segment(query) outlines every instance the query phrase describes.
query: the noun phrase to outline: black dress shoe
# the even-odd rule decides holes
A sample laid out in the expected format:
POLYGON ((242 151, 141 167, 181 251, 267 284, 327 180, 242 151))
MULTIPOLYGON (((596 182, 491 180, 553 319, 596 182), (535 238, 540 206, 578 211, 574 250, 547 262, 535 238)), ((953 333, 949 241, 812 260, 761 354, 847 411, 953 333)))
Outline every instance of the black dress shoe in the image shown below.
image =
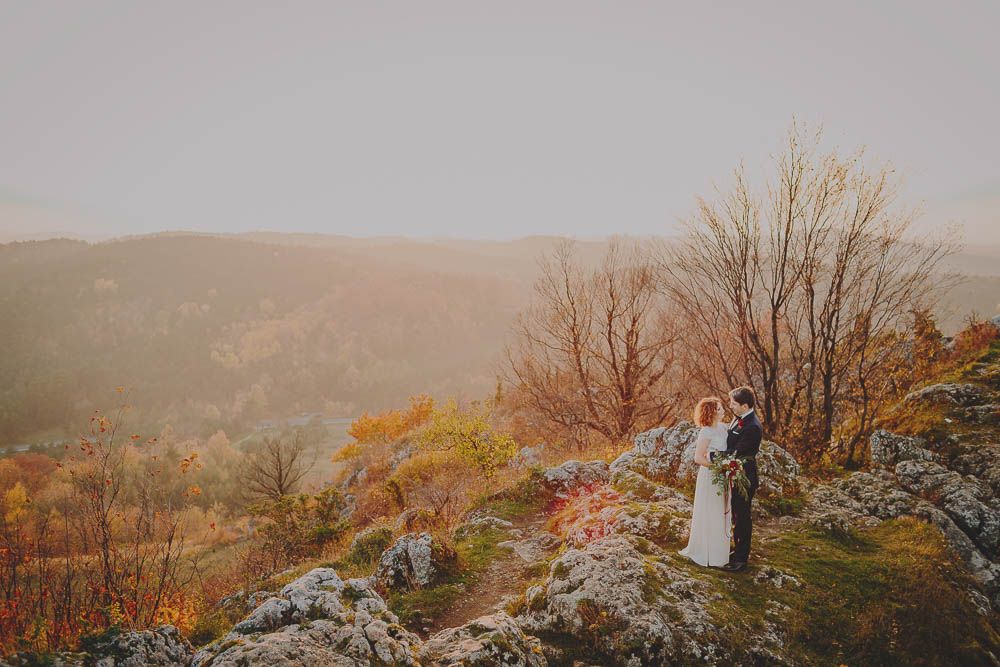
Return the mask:
POLYGON ((748 563, 744 562, 730 562, 720 568, 728 572, 740 572, 746 569, 748 563))

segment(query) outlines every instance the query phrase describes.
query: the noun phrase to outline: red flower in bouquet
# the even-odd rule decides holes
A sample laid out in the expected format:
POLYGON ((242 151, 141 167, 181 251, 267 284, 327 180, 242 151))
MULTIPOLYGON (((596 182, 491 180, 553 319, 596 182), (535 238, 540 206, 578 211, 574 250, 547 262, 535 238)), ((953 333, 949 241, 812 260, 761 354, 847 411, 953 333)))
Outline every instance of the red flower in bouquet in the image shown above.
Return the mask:
POLYGON ((743 461, 735 456, 719 458, 711 467, 713 482, 718 486, 725 490, 727 495, 734 487, 744 498, 749 499, 749 480, 745 472, 743 461))

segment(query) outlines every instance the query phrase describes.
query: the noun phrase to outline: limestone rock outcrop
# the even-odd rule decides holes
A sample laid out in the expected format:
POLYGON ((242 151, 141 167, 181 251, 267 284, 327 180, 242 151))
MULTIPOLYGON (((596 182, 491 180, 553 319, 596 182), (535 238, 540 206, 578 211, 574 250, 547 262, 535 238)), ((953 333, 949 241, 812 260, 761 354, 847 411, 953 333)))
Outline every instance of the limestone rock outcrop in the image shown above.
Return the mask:
POLYGON ((269 598, 222 638, 199 651, 191 662, 191 667, 257 665, 315 665, 345 667, 358 667, 379 664, 419 665, 415 653, 421 642, 416 635, 405 630, 367 579, 350 579, 345 582, 331 568, 317 568, 285 586, 276 597, 269 598))
POLYGON ((518 624, 507 614, 501 612, 478 618, 459 627, 444 630, 429 638, 421 650, 419 656, 421 662, 429 667, 439 667, 477 665, 488 665, 498 667, 544 667, 548 664, 541 650, 539 640, 524 633, 518 624))
POLYGON ((457 556, 451 548, 434 539, 430 533, 425 532, 418 534, 407 534, 400 537, 387 549, 381 554, 372 576, 376 584, 385 589, 396 590, 408 590, 428 586, 454 566, 457 556))

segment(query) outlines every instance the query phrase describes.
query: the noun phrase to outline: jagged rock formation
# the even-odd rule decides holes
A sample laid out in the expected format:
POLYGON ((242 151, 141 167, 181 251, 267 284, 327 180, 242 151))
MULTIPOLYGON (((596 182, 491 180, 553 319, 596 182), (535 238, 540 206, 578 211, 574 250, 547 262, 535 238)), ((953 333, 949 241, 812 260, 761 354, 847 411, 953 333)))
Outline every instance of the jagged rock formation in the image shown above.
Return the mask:
MULTIPOLYGON (((1000 514, 1000 443, 995 441, 997 431, 987 432, 988 442, 981 442, 983 434, 976 434, 968 441, 954 434, 942 442, 932 443, 923 438, 903 436, 880 430, 872 434, 869 443, 872 472, 856 472, 846 479, 812 489, 806 513, 815 524, 844 531, 852 523, 866 523, 905 516, 918 516, 937 526, 971 573, 985 588, 995 609, 1000 610, 1000 514)), ((985 405, 991 408, 996 398, 987 388, 969 384, 943 383, 929 386, 908 394, 902 404, 946 406, 963 414, 985 405)))
MULTIPOLYGON (((691 481, 696 477, 698 468, 694 460, 699 428, 686 421, 669 428, 661 427, 636 435, 634 448, 621 454, 609 467, 611 474, 620 474, 627 470, 640 474, 650 480, 664 481, 668 480, 691 481)), ((795 481, 800 472, 798 463, 788 452, 773 442, 763 441, 757 457, 761 493, 781 495, 788 484, 795 481)))
POLYGON ((903 402, 926 402, 939 405, 948 405, 966 407, 982 404, 989 393, 978 385, 949 383, 942 383, 925 387, 910 393, 904 397, 903 402))
POLYGON ((545 470, 542 474, 540 481, 544 488, 553 493, 558 497, 567 497, 577 491, 580 487, 593 486, 606 483, 610 476, 608 464, 604 461, 597 460, 584 463, 576 460, 572 460, 545 470))
POLYGON ((590 494, 583 495, 567 508, 562 525, 565 532, 564 539, 568 545, 578 546, 613 533, 638 536, 659 543, 674 542, 686 537, 692 509, 690 501, 679 493, 666 500, 634 501, 611 486, 606 486, 590 494))
POLYGON ((416 650, 420 644, 419 638, 403 628, 367 579, 350 579, 344 583, 333 568, 317 568, 285 586, 278 596, 269 598, 221 639, 200 650, 194 657, 190 667, 253 665, 327 665, 341 667, 366 666, 377 662, 404 665, 418 665, 416 650))
POLYGON ((444 630, 428 639, 421 650, 419 656, 423 664, 435 667, 475 665, 488 665, 500 667, 545 667, 547 662, 540 648, 539 639, 527 635, 511 617, 502 612, 476 619, 459 627, 444 630))
POLYGON ((712 663, 726 662, 731 657, 727 648, 712 638, 713 624, 709 611, 713 593, 710 585, 694 580, 678 569, 640 552, 632 540, 623 535, 610 535, 571 549, 554 561, 544 582, 529 589, 525 596, 525 607, 516 620, 529 632, 568 636, 591 643, 595 651, 615 664, 666 664, 688 660, 703 660, 712 663))
POLYGON ((383 552, 377 563, 373 576, 374 582, 386 590, 405 590, 428 586, 444 573, 453 568, 457 557, 454 551, 432 537, 430 533, 425 532, 418 534, 407 534, 400 537, 387 549, 383 552))
POLYGON ((405 630, 367 579, 350 579, 345 582, 330 568, 317 568, 285 586, 279 594, 260 605, 227 635, 198 652, 191 661, 191 653, 175 662, 127 663, 134 664, 189 665, 193 667, 252 665, 315 665, 345 667, 384 665, 447 665, 474 664, 519 667, 543 667, 546 663, 537 639, 529 636, 507 615, 500 613, 479 618, 460 627, 445 630, 422 642, 416 635, 405 630))

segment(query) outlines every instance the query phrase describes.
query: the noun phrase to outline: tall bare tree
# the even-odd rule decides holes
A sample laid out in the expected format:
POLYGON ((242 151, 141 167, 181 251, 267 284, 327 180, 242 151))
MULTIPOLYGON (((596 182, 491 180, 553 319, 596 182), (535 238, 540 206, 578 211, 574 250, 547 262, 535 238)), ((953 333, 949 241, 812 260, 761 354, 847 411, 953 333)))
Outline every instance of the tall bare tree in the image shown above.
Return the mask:
MULTIPOLYGON (((758 388, 761 418, 769 434, 809 445, 812 454, 825 449, 837 429, 844 425, 840 408, 866 389, 865 378, 874 378, 881 364, 892 363, 883 344, 891 333, 902 329, 911 310, 929 305, 954 278, 940 273, 940 260, 958 248, 952 236, 912 238, 909 231, 916 212, 895 207, 899 186, 889 166, 865 167, 863 148, 845 157, 817 151, 822 130, 808 136, 804 126, 792 123, 784 152, 775 158, 775 177, 761 197, 746 182, 741 164, 733 190, 712 203, 700 199, 698 213, 685 223, 687 233, 681 242, 658 245, 661 285, 694 333, 695 348, 686 355, 706 392, 746 383, 758 388), (854 390, 844 393, 849 381, 854 390)), ((855 425, 854 439, 871 423, 870 413, 855 425)))
POLYGON ((248 453, 243 462, 240 472, 240 476, 243 482, 243 492, 248 499, 265 499, 277 502, 281 497, 295 492, 299 483, 316 462, 316 456, 309 457, 302 439, 302 432, 296 428, 294 438, 289 440, 279 436, 273 437, 265 436, 262 443, 256 451, 248 453))
POLYGON ((540 276, 535 283, 536 302, 517 317, 513 328, 514 344, 507 346, 505 374, 510 384, 523 395, 527 404, 542 418, 569 433, 592 431, 612 441, 621 441, 646 428, 671 421, 675 398, 673 370, 674 327, 664 308, 665 300, 657 293, 655 268, 640 242, 612 238, 601 265, 587 269, 574 259, 574 240, 560 240, 551 254, 540 258, 540 276))

